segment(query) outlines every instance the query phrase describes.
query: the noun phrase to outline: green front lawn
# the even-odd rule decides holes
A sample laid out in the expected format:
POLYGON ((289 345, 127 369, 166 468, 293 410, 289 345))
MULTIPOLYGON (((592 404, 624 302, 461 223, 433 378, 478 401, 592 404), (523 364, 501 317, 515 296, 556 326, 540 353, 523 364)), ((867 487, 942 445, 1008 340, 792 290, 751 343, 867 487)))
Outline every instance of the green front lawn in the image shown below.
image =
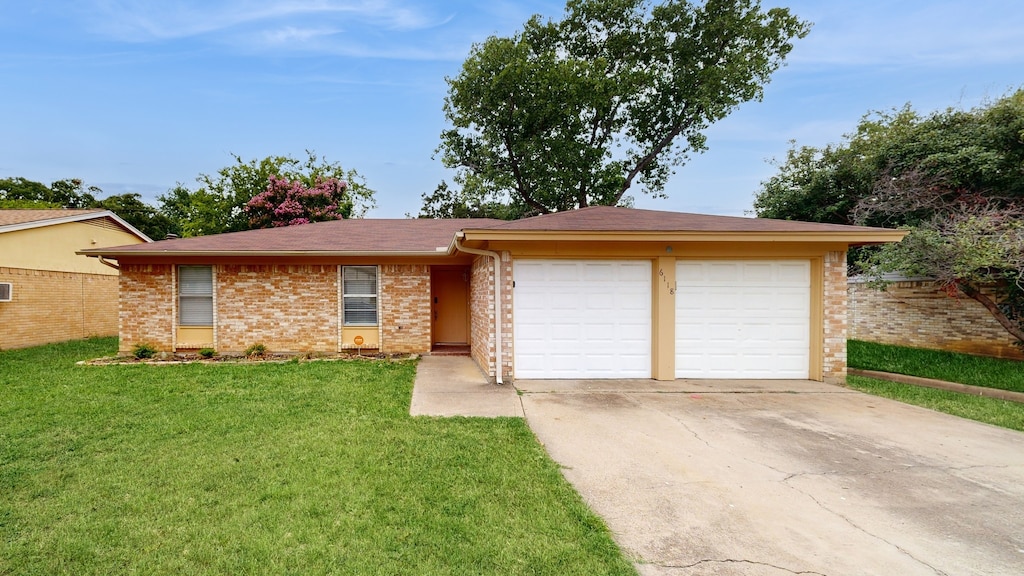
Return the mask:
POLYGON ((960 417, 1024 432, 1024 404, 990 398, 875 379, 855 376, 847 376, 847 386, 863 392, 896 400, 960 417))
POLYGON ((589 511, 520 419, 439 419, 407 416, 414 367, 413 363, 357 362, 159 366, 145 365, 94 367, 74 366, 76 360, 112 354, 117 345, 114 339, 99 339, 0 353, 0 574, 635 574, 632 564, 621 555, 602 522, 589 511))
MULTIPOLYGON (((924 377, 1005 390, 1024 391, 1024 362, 973 356, 948 352, 887 345, 853 340, 848 340, 848 362, 850 367, 924 377)), ((1024 431, 1024 404, 961 393, 848 375, 847 383, 851 388, 954 415, 1016 430, 1024 431)))
POLYGON ((978 386, 1024 392, 1024 362, 1014 360, 1000 359, 943 351, 889 345, 855 340, 848 340, 848 367, 910 375, 978 386))

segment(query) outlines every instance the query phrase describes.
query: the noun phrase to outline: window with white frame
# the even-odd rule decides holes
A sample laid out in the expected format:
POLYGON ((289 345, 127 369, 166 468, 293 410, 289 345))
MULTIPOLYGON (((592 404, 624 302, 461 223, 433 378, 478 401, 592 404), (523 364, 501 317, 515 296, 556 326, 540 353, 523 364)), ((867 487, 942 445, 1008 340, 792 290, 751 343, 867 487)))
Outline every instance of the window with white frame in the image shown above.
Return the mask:
POLYGON ((0 302, 11 302, 13 297, 13 288, 12 283, 8 282, 0 282, 0 302))
POLYGON ((377 266, 342 266, 343 280, 343 310, 344 326, 376 326, 378 321, 377 310, 377 266))
POLYGON ((179 326, 213 326, 213 275, 211 266, 179 266, 179 326))

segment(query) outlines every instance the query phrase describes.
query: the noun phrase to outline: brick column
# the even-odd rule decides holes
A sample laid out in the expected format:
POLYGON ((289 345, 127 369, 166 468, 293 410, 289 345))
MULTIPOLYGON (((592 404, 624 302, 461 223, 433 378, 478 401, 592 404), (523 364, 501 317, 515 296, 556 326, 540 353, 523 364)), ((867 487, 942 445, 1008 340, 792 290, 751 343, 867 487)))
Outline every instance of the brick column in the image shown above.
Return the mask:
POLYGON ((824 277, 823 378, 826 383, 845 383, 847 365, 846 344, 848 319, 847 308, 847 268, 845 252, 834 251, 826 253, 824 260, 824 277))

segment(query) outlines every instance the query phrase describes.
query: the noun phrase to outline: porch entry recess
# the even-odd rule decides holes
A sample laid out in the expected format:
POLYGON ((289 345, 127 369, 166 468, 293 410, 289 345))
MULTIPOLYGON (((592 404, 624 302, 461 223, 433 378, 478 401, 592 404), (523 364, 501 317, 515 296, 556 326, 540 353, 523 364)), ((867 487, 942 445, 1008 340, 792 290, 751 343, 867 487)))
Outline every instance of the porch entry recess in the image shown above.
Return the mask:
POLYGON ((434 267, 431 271, 431 282, 432 344, 437 345, 468 345, 470 325, 469 303, 470 295, 470 269, 466 267, 434 267))

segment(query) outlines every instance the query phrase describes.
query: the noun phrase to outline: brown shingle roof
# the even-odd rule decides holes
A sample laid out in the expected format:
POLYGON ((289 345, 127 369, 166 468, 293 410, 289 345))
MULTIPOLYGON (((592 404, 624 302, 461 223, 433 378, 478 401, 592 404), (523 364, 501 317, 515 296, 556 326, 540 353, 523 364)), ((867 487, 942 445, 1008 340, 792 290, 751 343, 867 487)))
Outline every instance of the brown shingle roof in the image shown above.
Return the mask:
POLYGON ((409 253, 435 253, 438 247, 448 247, 456 232, 468 226, 483 228, 502 221, 485 219, 350 219, 310 224, 159 241, 144 245, 134 245, 83 252, 104 254, 161 253, 277 253, 283 252, 374 253, 394 254, 409 253))
POLYGON ((540 216, 511 222, 489 219, 355 219, 160 241, 146 244, 84 250, 89 255, 230 254, 242 255, 327 253, 334 254, 439 254, 438 247, 450 247, 457 231, 475 231, 477 241, 508 233, 613 233, 705 233, 718 236, 750 233, 752 242, 761 232, 773 236, 817 234, 839 242, 859 235, 858 243, 873 242, 878 238, 865 240, 863 235, 878 232, 888 234, 883 241, 891 241, 894 231, 854 226, 693 214, 611 207, 591 207, 582 209, 540 216))
POLYGON ((604 206, 594 206, 577 210, 548 214, 486 227, 490 230, 529 231, 604 232, 812 232, 863 232, 870 229, 865 227, 780 220, 696 214, 604 206))
POLYGON ((4 226, 34 222, 39 222, 73 216, 78 216, 93 213, 105 212, 105 209, 0 209, 0 226, 4 226))

